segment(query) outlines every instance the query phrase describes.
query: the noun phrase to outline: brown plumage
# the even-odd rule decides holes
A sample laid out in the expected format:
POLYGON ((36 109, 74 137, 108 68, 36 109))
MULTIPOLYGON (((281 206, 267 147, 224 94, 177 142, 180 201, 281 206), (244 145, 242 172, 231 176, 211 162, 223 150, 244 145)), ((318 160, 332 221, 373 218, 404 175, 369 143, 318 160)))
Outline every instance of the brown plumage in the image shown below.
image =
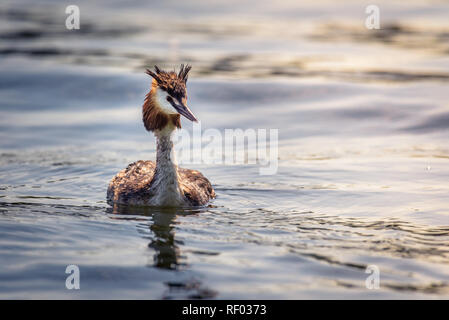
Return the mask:
POLYGON ((178 97, 183 97, 186 93, 186 85, 188 78, 188 73, 191 69, 191 66, 184 67, 182 63, 179 73, 177 74, 174 72, 167 72, 160 70, 156 65, 155 68, 156 73, 155 73, 149 69, 145 70, 147 74, 153 77, 153 78, 157 83, 160 88, 168 92, 171 96, 178 97))
POLYGON ((142 117, 145 128, 149 131, 160 130, 166 126, 171 123, 173 125, 177 128, 181 128, 181 122, 179 114, 168 114, 164 112, 158 105, 156 98, 156 91, 159 83, 155 80, 152 81, 152 87, 150 91, 146 96, 142 109, 142 117))
POLYGON ((142 109, 142 118, 146 129, 156 135, 157 141, 157 162, 140 160, 131 164, 120 172, 111 180, 107 192, 107 199, 111 202, 125 204, 167 206, 197 206, 204 205, 211 199, 215 197, 215 193, 209 180, 196 170, 180 168, 172 161, 171 156, 173 146, 171 135, 174 130, 181 127, 180 114, 191 120, 196 121, 195 117, 187 106, 187 97, 186 84, 191 67, 182 65, 179 73, 162 71, 155 65, 155 72, 147 69, 146 73, 153 77, 151 88, 145 99, 142 109))
MULTIPOLYGON (((120 171, 110 182, 107 195, 107 199, 112 202, 116 203, 136 205, 145 205, 154 195, 150 187, 155 172, 156 166, 155 162, 140 160, 130 164, 127 168, 120 171)), ((210 199, 215 198, 215 192, 209 180, 202 175, 199 171, 177 167, 179 178, 180 186, 186 201, 186 205, 193 206, 198 206, 205 205, 210 199)))

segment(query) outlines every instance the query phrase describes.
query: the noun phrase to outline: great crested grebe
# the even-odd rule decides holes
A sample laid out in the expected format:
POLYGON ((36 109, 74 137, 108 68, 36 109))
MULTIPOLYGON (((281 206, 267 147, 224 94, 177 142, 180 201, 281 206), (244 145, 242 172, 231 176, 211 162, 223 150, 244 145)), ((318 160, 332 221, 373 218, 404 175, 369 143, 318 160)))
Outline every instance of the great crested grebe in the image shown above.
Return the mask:
POLYGON ((208 179, 199 172, 194 170, 179 168, 175 162, 174 157, 173 143, 171 139, 172 134, 176 128, 181 128, 180 114, 190 120, 197 122, 196 118, 187 106, 187 95, 186 84, 191 66, 181 65, 179 73, 162 71, 155 65, 155 72, 147 69, 146 73, 152 77, 151 89, 146 96, 142 109, 143 120, 146 130, 154 133, 157 140, 157 153, 156 162, 140 160, 130 164, 112 179, 107 190, 107 197, 108 201, 121 204, 160 206, 193 206, 204 205, 211 199, 215 197, 215 193, 208 179))

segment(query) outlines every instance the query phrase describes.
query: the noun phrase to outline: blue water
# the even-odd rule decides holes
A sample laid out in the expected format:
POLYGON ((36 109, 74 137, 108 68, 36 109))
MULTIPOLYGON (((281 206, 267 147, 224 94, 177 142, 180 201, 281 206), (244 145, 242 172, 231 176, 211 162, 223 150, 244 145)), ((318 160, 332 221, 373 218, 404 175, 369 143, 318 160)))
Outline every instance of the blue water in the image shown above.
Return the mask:
MULTIPOLYGON (((107 298, 167 299, 188 298, 241 299, 350 298, 449 298, 449 79, 448 4, 415 3, 405 6, 380 2, 383 30, 369 31, 363 27, 365 6, 350 1, 340 6, 318 1, 313 4, 281 4, 267 1, 209 4, 195 1, 159 4, 134 1, 125 5, 115 2, 80 2, 81 30, 67 32, 63 5, 48 0, 35 7, 23 1, 7 1, 0 5, 0 293, 1 299, 107 298), (197 169, 211 180, 218 197, 204 208, 176 209, 112 206, 106 203, 106 190, 109 180, 129 163, 141 159, 155 159, 155 140, 141 124, 140 107, 151 82, 142 70, 157 63, 168 69, 184 61, 194 65, 188 84, 190 106, 204 129, 279 129, 279 167, 276 175, 260 176, 258 165, 186 164, 181 166, 197 169), (80 290, 66 290, 66 266, 73 264, 80 268, 80 290), (366 288, 366 267, 374 265, 380 270, 380 289, 366 288)), ((183 119, 183 127, 192 131, 192 125, 183 119)))

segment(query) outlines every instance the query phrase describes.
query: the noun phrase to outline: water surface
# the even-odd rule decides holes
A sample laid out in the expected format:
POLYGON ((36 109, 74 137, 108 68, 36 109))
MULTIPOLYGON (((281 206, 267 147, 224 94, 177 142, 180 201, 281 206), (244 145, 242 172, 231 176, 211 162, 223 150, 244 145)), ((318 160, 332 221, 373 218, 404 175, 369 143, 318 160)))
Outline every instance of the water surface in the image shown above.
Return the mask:
MULTIPOLYGON (((223 299, 368 298, 449 298, 449 42, 448 5, 443 2, 380 3, 383 30, 371 31, 364 29, 364 6, 350 0, 339 6, 321 0, 310 4, 258 2, 208 4, 202 1, 151 3, 135 0, 125 6, 117 2, 79 3, 83 20, 79 32, 66 31, 64 6, 48 0, 35 7, 23 1, 5 2, 0 5, 0 298, 125 298, 148 299, 205 298, 223 299), (202 121, 202 129, 251 128, 279 129, 279 167, 276 176, 260 176, 258 165, 236 165, 188 164, 209 177, 218 197, 205 208, 175 209, 111 206, 105 200, 107 185, 112 176, 132 161, 154 158, 155 139, 145 131, 140 119, 140 108, 150 80, 142 71, 157 62, 166 68, 185 61, 194 64, 188 87, 191 108, 202 121), (80 266, 81 290, 65 289, 65 267, 71 264, 80 266), (369 264, 380 269, 380 290, 369 290, 364 286, 369 264)), ((183 119, 183 126, 191 131, 192 125, 183 119)))

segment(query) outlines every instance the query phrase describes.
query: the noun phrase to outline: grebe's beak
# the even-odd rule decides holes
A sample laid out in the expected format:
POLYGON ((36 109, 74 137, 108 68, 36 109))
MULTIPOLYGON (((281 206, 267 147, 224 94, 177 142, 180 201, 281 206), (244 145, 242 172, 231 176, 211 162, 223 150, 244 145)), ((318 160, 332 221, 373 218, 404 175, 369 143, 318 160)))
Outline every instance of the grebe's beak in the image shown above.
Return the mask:
POLYGON ((180 100, 176 99, 177 101, 172 101, 172 104, 178 113, 184 116, 188 119, 194 122, 198 122, 197 118, 195 116, 192 112, 188 107, 186 103, 186 99, 183 99, 183 101, 179 101, 180 100))

